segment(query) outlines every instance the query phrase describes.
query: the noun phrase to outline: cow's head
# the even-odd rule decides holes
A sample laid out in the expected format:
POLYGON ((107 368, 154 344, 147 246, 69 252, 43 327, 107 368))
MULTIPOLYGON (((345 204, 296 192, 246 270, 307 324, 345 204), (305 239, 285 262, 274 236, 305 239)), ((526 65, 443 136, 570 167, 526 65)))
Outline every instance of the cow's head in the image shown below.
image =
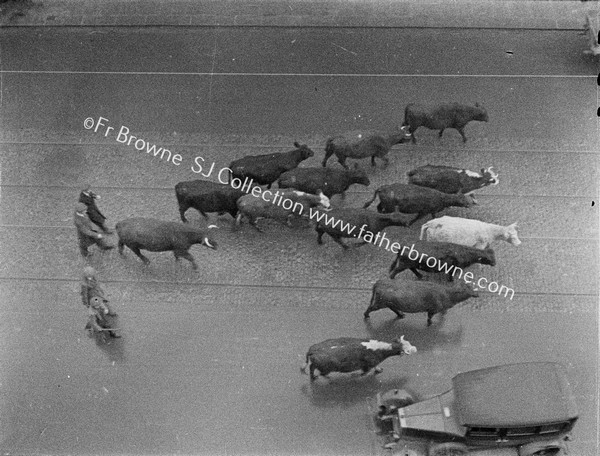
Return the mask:
POLYGON ((517 223, 514 223, 506 227, 505 237, 506 241, 513 245, 517 246, 521 244, 521 242, 518 236, 516 228, 517 228, 517 223))
POLYGON ((409 130, 409 126, 407 125, 403 125, 399 127, 400 134, 397 143, 400 144, 404 143, 409 142, 412 140, 413 136, 410 132, 409 130))
POLYGON ((476 199, 474 197, 473 192, 468 192, 470 193, 460 194, 458 196, 461 207, 467 207, 467 208, 472 206, 478 204, 476 199))
POLYGON ((454 291, 460 293, 462 297, 461 301, 468 298, 473 297, 479 297, 478 289, 473 287, 471 284, 464 281, 458 281, 454 286, 454 291))
POLYGON ((490 248, 483 250, 481 255, 477 258, 477 262, 483 265, 487 265, 494 266, 496 265, 495 254, 495 252, 490 248))
POLYGON ((399 338, 395 338, 393 342, 401 344, 403 353, 407 355, 409 355, 413 354, 417 352, 417 348, 410 343, 410 342, 405 340, 403 335, 399 338))
POLYGON ((299 151, 301 159, 304 160, 308 159, 310 157, 314 156, 314 152, 305 144, 299 144, 298 142, 294 142, 294 146, 297 148, 296 151, 299 151))
POLYGON ((482 167, 481 172, 482 176, 486 179, 486 185, 498 185, 499 181, 498 176, 498 174, 493 171, 491 166, 487 169, 483 169, 482 167))
POLYGON ((475 114, 473 120, 488 122, 489 120, 488 114, 485 108, 477 102, 476 101, 475 106, 476 107, 475 114))

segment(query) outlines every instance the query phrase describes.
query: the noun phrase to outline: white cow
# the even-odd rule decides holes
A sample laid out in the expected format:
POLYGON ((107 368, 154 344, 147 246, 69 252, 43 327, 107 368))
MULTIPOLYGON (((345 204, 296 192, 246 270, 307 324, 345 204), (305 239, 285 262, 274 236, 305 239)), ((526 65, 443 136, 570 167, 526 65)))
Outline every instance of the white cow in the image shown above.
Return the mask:
POLYGON ((521 244, 517 234, 517 223, 506 226, 492 224, 476 220, 456 217, 444 216, 432 220, 422 225, 420 239, 429 241, 448 242, 481 249, 487 249, 494 240, 503 240, 517 246, 521 244))

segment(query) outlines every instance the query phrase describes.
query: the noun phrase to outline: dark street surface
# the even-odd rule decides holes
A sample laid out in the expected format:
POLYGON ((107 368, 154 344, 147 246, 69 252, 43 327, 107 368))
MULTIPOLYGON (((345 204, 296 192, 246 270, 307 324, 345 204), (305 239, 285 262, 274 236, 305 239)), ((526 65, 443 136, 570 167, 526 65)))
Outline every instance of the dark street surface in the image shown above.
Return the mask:
MULTIPOLYGON (((367 406, 377 392, 402 386, 422 398, 448 390, 455 373, 496 365, 528 361, 558 361, 566 367, 581 412, 569 446, 572 456, 598 455, 598 177, 597 61, 582 54, 582 37, 573 31, 456 29, 207 27, 4 29, 0 31, 0 311, 0 454, 271 454, 384 455, 367 406), (352 130, 393 131, 402 123, 407 102, 479 102, 488 109, 489 123, 470 122, 464 145, 457 131, 416 130, 417 144, 394 146, 387 169, 359 160, 370 176, 370 187, 353 185, 344 201, 334 196, 331 204, 360 207, 381 184, 406 181, 406 171, 425 164, 459 166, 475 171, 493 166, 501 183, 477 192, 478 205, 469 209, 450 208, 441 213, 503 224, 518 222, 521 246, 495 243, 497 266, 473 266, 472 273, 515 289, 514 300, 486 292, 426 324, 426 314, 413 314, 396 321, 392 312, 384 309, 363 320, 374 281, 384 277, 395 255, 373 245, 344 251, 326 235, 324 246, 317 245, 315 232, 300 221, 291 228, 271 221, 260 221, 264 234, 245 224, 233 230, 230 216, 210 217, 218 226, 219 249, 190 248, 200 267, 195 273, 187 261, 176 263, 171 253, 147 253, 152 263, 146 267, 129 249, 122 259, 115 250, 102 253, 94 247, 89 259, 119 315, 123 338, 100 346, 83 331, 87 316, 79 295, 80 274, 86 262, 80 255, 72 215, 80 190, 88 184, 102 197, 98 204, 111 225, 133 215, 179 221, 174 189, 176 182, 200 178, 193 166, 202 156, 205 173, 214 164, 211 180, 236 157, 290 150, 294 141, 308 144, 316 154, 300 166, 320 166, 327 137, 352 130), (389 340, 402 334, 418 349, 417 355, 387 359, 379 376, 310 381, 298 372, 309 345, 335 336, 368 337, 389 340), (182 156, 180 164, 154 158, 116 140, 122 126, 137 137, 182 156), (83 127, 85 119, 105 119, 96 132, 83 127)), ((410 228, 388 228, 387 236, 408 245, 418 239, 421 222, 410 228)), ((206 224, 191 208, 187 215, 193 224, 206 224)), ((408 270, 398 278, 415 279, 408 270)), ((328 167, 341 167, 331 158, 328 167)))

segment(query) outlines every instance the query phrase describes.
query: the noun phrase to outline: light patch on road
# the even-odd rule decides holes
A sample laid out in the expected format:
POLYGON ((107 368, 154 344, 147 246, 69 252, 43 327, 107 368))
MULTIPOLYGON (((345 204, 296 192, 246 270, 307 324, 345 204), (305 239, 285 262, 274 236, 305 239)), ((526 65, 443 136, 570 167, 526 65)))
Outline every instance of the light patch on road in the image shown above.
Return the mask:
POLYGON ((345 51, 354 55, 358 55, 358 54, 343 47, 334 43, 331 43, 335 46, 345 51))
POLYGON ((389 350, 393 347, 390 343, 378 341, 376 340, 370 340, 367 342, 361 342, 361 346, 362 345, 368 349, 373 350, 389 350))

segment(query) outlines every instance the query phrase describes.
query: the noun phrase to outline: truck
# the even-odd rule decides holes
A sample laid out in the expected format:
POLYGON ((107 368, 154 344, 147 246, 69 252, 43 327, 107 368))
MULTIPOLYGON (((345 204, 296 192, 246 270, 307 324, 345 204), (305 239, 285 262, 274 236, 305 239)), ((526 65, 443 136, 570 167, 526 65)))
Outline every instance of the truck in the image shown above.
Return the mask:
POLYGON ((398 450, 394 454, 421 456, 458 456, 462 455, 495 456, 559 456, 567 453, 567 442, 578 416, 575 400, 564 368, 561 364, 552 362, 531 362, 496 366, 460 373, 452 378, 452 388, 442 394, 417 402, 406 390, 394 389, 377 395, 376 425, 389 443, 384 447, 398 450))

